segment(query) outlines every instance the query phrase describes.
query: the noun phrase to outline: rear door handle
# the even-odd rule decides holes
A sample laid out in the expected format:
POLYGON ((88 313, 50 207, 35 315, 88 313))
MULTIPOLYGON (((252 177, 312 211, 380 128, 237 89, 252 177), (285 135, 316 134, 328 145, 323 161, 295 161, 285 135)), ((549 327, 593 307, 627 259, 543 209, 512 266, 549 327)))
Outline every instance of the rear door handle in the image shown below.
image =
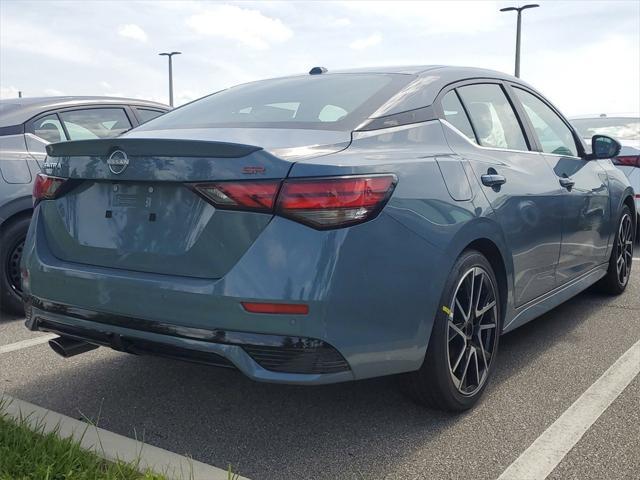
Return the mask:
POLYGON ((483 185, 490 187, 498 187, 506 183, 506 179, 503 175, 495 174, 485 174, 480 177, 483 185))
POLYGON ((560 177, 559 180, 560 185, 565 188, 569 191, 574 187, 575 183, 571 178, 567 177, 560 177))

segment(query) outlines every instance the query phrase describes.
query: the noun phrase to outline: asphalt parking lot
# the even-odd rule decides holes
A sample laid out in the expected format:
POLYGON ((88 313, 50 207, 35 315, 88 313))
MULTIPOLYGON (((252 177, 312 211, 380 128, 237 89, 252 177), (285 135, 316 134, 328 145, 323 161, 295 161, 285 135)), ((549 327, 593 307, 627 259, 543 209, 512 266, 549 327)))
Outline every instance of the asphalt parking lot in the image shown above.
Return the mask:
MULTIPOLYGON (((456 417, 415 407, 398 392, 393 378, 317 387, 295 387, 253 383, 237 372, 157 358, 126 355, 102 348, 64 361, 44 344, 0 354, 0 391, 75 418, 90 417, 102 427, 223 468, 231 463, 236 471, 252 479, 495 479, 624 353, 640 339, 640 261, 636 264, 630 285, 624 295, 614 298, 588 291, 520 329, 503 337, 496 374, 477 409, 456 417)), ((640 468, 640 377, 636 377, 591 427, 547 478, 554 479, 637 479, 640 468)), ((20 318, 0 317, 0 347, 33 337, 20 318)))

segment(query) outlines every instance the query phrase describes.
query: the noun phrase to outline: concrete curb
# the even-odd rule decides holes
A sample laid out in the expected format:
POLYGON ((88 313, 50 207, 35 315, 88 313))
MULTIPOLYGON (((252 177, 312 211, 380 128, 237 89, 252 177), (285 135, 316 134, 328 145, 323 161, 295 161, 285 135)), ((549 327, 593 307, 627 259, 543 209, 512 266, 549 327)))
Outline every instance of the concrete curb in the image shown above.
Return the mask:
MULTIPOLYGON (((0 400, 4 400, 4 410, 8 417, 17 420, 21 418, 26 419, 32 427, 39 426, 46 434, 57 429, 59 436, 64 438, 71 437, 80 444, 82 448, 88 450, 109 461, 138 462, 141 470, 147 469, 165 476, 170 480, 228 480, 229 476, 226 471, 172 452, 123 436, 9 396, 0 394, 0 400)), ((234 476, 234 480, 249 480, 244 477, 234 476)))

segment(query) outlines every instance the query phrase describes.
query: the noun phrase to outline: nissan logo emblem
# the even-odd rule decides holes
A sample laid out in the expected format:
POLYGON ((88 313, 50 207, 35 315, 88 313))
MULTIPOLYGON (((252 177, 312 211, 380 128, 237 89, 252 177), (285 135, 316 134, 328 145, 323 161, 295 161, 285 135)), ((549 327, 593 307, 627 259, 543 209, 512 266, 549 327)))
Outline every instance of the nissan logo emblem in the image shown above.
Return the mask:
POLYGON ((115 150, 107 159, 107 163, 111 172, 117 175, 122 173, 126 169, 129 164, 129 159, 124 151, 119 150, 115 150))

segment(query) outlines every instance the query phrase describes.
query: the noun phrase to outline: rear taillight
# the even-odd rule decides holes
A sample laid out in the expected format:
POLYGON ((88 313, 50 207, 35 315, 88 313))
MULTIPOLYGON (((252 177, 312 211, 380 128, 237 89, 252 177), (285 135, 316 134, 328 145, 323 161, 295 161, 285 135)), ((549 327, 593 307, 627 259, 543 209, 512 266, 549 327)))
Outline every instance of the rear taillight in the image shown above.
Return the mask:
POLYGON ((215 206, 222 209, 236 209, 264 212, 269 212, 273 211, 275 201, 281 182, 279 181, 261 181, 257 182, 223 182, 199 184, 192 186, 198 193, 202 195, 215 206))
POLYGON ((629 156, 618 156, 613 159, 613 164, 621 166, 627 166, 640 167, 640 155, 633 155, 629 156))
POLYGON ((392 175, 380 175, 376 176, 359 176, 332 178, 300 179, 289 179, 284 182, 277 201, 276 210, 277 214, 308 225, 318 229, 327 229, 341 227, 360 223, 375 217, 384 206, 392 193, 396 183, 396 177, 392 175))
POLYGON ((59 192, 60 187, 64 184, 67 179, 45 175, 46 174, 38 173, 33 186, 33 192, 32 192, 34 203, 44 200, 54 199, 59 192))
POLYGON ((288 179, 284 181, 248 181, 207 183, 192 185, 194 190, 217 208, 273 213, 319 229, 331 229, 360 223, 374 218, 385 205, 392 193, 397 181, 395 175, 376 175, 318 178, 288 179))

